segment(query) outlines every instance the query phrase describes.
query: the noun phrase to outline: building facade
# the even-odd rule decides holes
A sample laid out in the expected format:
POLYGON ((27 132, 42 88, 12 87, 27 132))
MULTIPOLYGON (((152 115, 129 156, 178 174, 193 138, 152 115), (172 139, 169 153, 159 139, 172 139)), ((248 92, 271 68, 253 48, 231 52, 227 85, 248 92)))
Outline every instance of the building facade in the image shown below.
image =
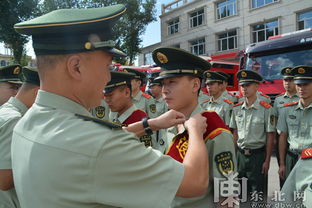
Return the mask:
POLYGON ((147 47, 143 48, 139 58, 139 65, 145 65, 152 64, 151 53, 154 49, 160 46, 170 46, 184 49, 198 55, 208 56, 242 50, 249 44, 264 41, 268 39, 268 37, 303 29, 312 28, 312 0, 175 0, 166 5, 162 5, 162 13, 160 17, 161 23, 161 42, 147 47))

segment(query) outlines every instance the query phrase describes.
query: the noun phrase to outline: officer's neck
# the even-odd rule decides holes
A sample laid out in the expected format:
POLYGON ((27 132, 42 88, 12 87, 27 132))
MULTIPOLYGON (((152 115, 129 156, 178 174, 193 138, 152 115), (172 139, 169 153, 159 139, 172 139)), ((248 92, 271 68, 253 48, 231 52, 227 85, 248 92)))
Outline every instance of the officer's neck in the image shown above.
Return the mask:
POLYGON ((221 91, 217 93, 213 95, 212 94, 213 100, 217 100, 222 94, 224 91, 221 91))
POLYGON ((253 105, 257 98, 257 95, 255 94, 253 95, 245 98, 245 100, 247 105, 249 108, 252 104, 253 105))
POLYGON ((134 97, 139 93, 140 89, 133 89, 132 92, 132 96, 134 97))
POLYGON ((294 91, 286 91, 286 94, 290 97, 292 97, 297 93, 295 89, 294 91))
POLYGON ((133 104, 130 100, 129 102, 126 102, 122 108, 118 111, 118 116, 120 116, 130 108, 131 108, 133 104))
POLYGON ((183 113, 186 118, 189 118, 197 106, 198 105, 198 101, 197 100, 193 100, 195 101, 191 103, 187 105, 186 105, 182 108, 178 109, 174 109, 176 110, 182 113, 183 113))
POLYGON ((305 108, 309 106, 312 102, 312 97, 310 97, 306 99, 300 99, 300 101, 303 107, 305 108))

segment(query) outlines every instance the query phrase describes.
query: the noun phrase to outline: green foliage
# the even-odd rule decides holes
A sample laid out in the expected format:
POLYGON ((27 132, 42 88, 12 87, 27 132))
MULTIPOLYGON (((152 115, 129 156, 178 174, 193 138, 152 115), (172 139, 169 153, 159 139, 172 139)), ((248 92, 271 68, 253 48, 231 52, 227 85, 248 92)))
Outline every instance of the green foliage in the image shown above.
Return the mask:
POLYGON ((20 63, 23 55, 24 50, 24 46, 28 41, 28 37, 16 33, 13 27, 16 23, 30 19, 39 14, 37 7, 38 3, 38 0, 1 0, 0 3, 0 40, 6 44, 12 49, 14 56, 14 63, 20 63))
POLYGON ((156 0, 1 0, 0 5, 0 41, 2 41, 9 45, 13 50, 15 62, 20 63, 24 50, 24 46, 28 41, 28 37, 16 33, 13 27, 15 23, 21 22, 57 9, 70 8, 86 8, 107 6, 117 4, 124 4, 128 9, 121 19, 115 26, 113 30, 114 37, 113 38, 116 42, 118 47, 128 55, 127 60, 117 59, 116 61, 122 64, 126 63, 133 64, 133 61, 140 51, 140 45, 142 41, 141 36, 145 31, 148 24, 156 19, 156 9, 155 11, 156 0))

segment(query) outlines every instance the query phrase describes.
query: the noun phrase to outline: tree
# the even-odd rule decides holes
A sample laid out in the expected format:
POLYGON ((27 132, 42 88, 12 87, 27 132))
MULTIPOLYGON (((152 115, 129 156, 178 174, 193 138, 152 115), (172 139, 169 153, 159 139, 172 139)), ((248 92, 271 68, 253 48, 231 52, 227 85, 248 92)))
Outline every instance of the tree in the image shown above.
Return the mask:
POLYGON ((155 11, 156 0, 64 0, 44 0, 40 10, 44 13, 57 9, 66 8, 81 8, 100 7, 112 5, 117 4, 123 4, 127 7, 127 11, 117 23, 113 30, 113 38, 116 42, 118 47, 125 52, 126 52, 128 60, 117 59, 117 63, 118 62, 123 64, 127 62, 133 65, 133 61, 140 51, 140 45, 142 41, 141 36, 145 31, 147 26, 150 22, 155 21, 156 9, 155 11))
POLYGON ((23 35, 18 34, 14 29, 14 24, 23 21, 27 20, 39 14, 37 7, 38 3, 38 0, 1 0, 0 5, 0 41, 2 41, 6 44, 12 49, 14 57, 14 63, 21 63, 23 54, 25 55, 24 45, 28 42, 28 37, 23 35))

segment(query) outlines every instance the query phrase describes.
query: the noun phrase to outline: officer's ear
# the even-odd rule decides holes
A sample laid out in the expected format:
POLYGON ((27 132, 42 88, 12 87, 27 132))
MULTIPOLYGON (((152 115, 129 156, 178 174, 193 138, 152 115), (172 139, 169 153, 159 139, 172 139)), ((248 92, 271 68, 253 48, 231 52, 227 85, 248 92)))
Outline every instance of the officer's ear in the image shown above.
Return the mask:
POLYGON ((194 77, 191 79, 193 87, 192 85, 192 91, 195 93, 199 92, 198 91, 201 87, 201 82, 199 78, 195 77, 194 79, 194 77))
POLYGON ((66 62, 66 68, 67 72, 71 78, 75 79, 76 80, 82 80, 82 59, 81 59, 82 57, 77 54, 75 54, 70 56, 69 56, 66 62))

